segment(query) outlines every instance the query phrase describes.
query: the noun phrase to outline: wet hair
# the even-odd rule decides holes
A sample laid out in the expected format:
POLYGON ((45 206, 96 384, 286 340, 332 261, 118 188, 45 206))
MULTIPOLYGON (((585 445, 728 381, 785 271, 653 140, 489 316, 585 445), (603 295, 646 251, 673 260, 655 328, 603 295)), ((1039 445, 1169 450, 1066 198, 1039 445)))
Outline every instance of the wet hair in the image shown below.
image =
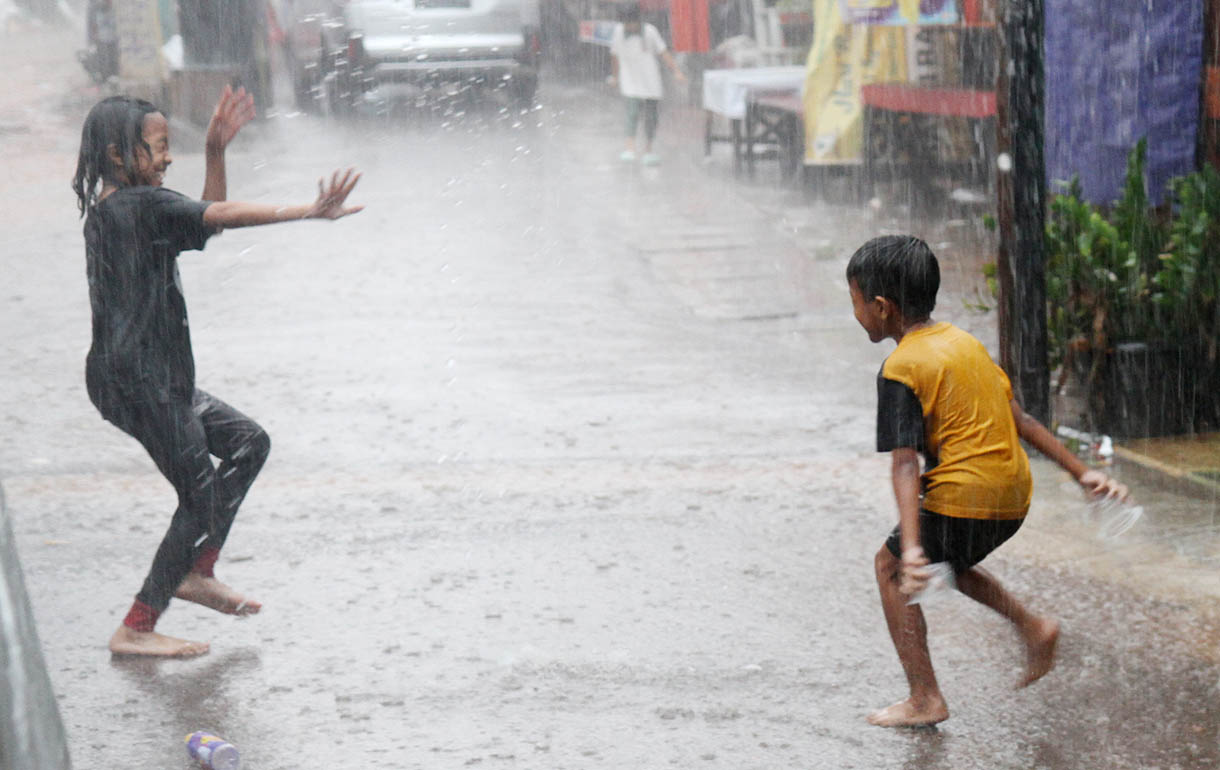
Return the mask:
POLYGON ((618 15, 619 21, 625 25, 634 23, 638 24, 642 22, 642 13, 638 3, 631 3, 624 6, 620 11, 618 15))
POLYGON ((124 173, 128 179, 135 179, 137 171, 136 150, 139 146, 152 153, 143 137, 143 126, 146 115, 161 112, 154 104, 142 99, 121 95, 106 98, 95 105, 85 119, 77 167, 72 184, 82 216, 97 202, 99 182, 121 185, 108 151, 109 145, 114 145, 122 159, 124 173))
POLYGON ((852 255, 846 270, 848 282, 854 281, 865 298, 880 296, 893 301, 907 321, 919 321, 929 317, 935 305, 940 279, 938 261, 928 245, 921 239, 911 236, 892 235, 874 238, 865 243, 852 255))

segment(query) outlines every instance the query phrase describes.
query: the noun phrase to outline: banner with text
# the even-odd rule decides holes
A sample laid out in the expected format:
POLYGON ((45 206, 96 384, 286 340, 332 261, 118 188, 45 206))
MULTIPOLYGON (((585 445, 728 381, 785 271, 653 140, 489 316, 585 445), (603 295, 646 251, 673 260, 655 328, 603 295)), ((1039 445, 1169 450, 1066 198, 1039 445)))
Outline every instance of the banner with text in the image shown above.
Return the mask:
POLYGON ((957 0, 839 0, 843 22, 847 24, 859 24, 892 26, 954 24, 958 23, 957 0))
POLYGON ((805 161, 810 164, 839 164, 860 162, 862 137, 860 86, 876 82, 907 81, 908 75, 907 30, 902 27, 844 23, 842 0, 813 0, 815 37, 807 61, 807 76, 804 94, 805 122, 805 161))

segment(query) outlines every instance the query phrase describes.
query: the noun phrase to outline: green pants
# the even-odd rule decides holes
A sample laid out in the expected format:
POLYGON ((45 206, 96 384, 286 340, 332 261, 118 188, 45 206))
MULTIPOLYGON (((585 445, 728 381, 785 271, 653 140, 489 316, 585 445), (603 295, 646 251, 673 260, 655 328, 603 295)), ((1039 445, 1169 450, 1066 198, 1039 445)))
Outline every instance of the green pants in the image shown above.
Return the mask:
POLYGON ((641 115, 643 116, 645 138, 650 142, 654 139, 659 121, 659 99, 647 99, 631 97, 626 97, 626 135, 630 138, 634 138, 636 134, 641 115))

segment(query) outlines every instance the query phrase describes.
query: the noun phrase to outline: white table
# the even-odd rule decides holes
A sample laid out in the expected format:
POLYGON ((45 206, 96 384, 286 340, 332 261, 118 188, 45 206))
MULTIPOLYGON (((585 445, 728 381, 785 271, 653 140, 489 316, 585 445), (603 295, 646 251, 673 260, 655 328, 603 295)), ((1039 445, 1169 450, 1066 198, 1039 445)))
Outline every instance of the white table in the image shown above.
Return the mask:
POLYGON ((785 66, 781 67, 768 67, 707 70, 703 72, 703 109, 733 120, 745 120, 750 95, 761 93, 771 93, 802 92, 807 75, 805 66, 785 66))
POLYGON ((759 97, 774 96, 794 97, 798 102, 803 92, 808 72, 804 66, 783 66, 706 70, 703 74, 703 108, 706 114, 705 129, 705 155, 710 154, 713 142, 730 142, 733 147, 734 168, 739 170, 744 157, 749 173, 753 173, 754 145, 781 145, 784 138, 777 122, 764 116, 760 117, 756 102, 759 97), (714 116, 726 118, 730 124, 730 134, 726 136, 713 133, 714 116))

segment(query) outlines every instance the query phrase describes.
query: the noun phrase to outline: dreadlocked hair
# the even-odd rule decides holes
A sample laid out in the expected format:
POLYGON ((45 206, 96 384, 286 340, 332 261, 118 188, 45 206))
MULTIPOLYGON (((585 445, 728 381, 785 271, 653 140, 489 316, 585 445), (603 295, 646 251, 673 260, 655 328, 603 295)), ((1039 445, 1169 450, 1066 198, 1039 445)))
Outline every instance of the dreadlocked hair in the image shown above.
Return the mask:
POLYGON ((156 106, 145 100, 121 95, 106 98, 95 105, 85 119, 77 167, 72 183, 82 218, 97 202, 100 184, 109 183, 122 187, 122 180, 114 163, 110 158, 109 147, 114 146, 122 160, 123 175, 128 179, 136 178, 136 150, 139 146, 151 153, 151 149, 143 139, 143 124, 146 115, 160 111, 156 106))

